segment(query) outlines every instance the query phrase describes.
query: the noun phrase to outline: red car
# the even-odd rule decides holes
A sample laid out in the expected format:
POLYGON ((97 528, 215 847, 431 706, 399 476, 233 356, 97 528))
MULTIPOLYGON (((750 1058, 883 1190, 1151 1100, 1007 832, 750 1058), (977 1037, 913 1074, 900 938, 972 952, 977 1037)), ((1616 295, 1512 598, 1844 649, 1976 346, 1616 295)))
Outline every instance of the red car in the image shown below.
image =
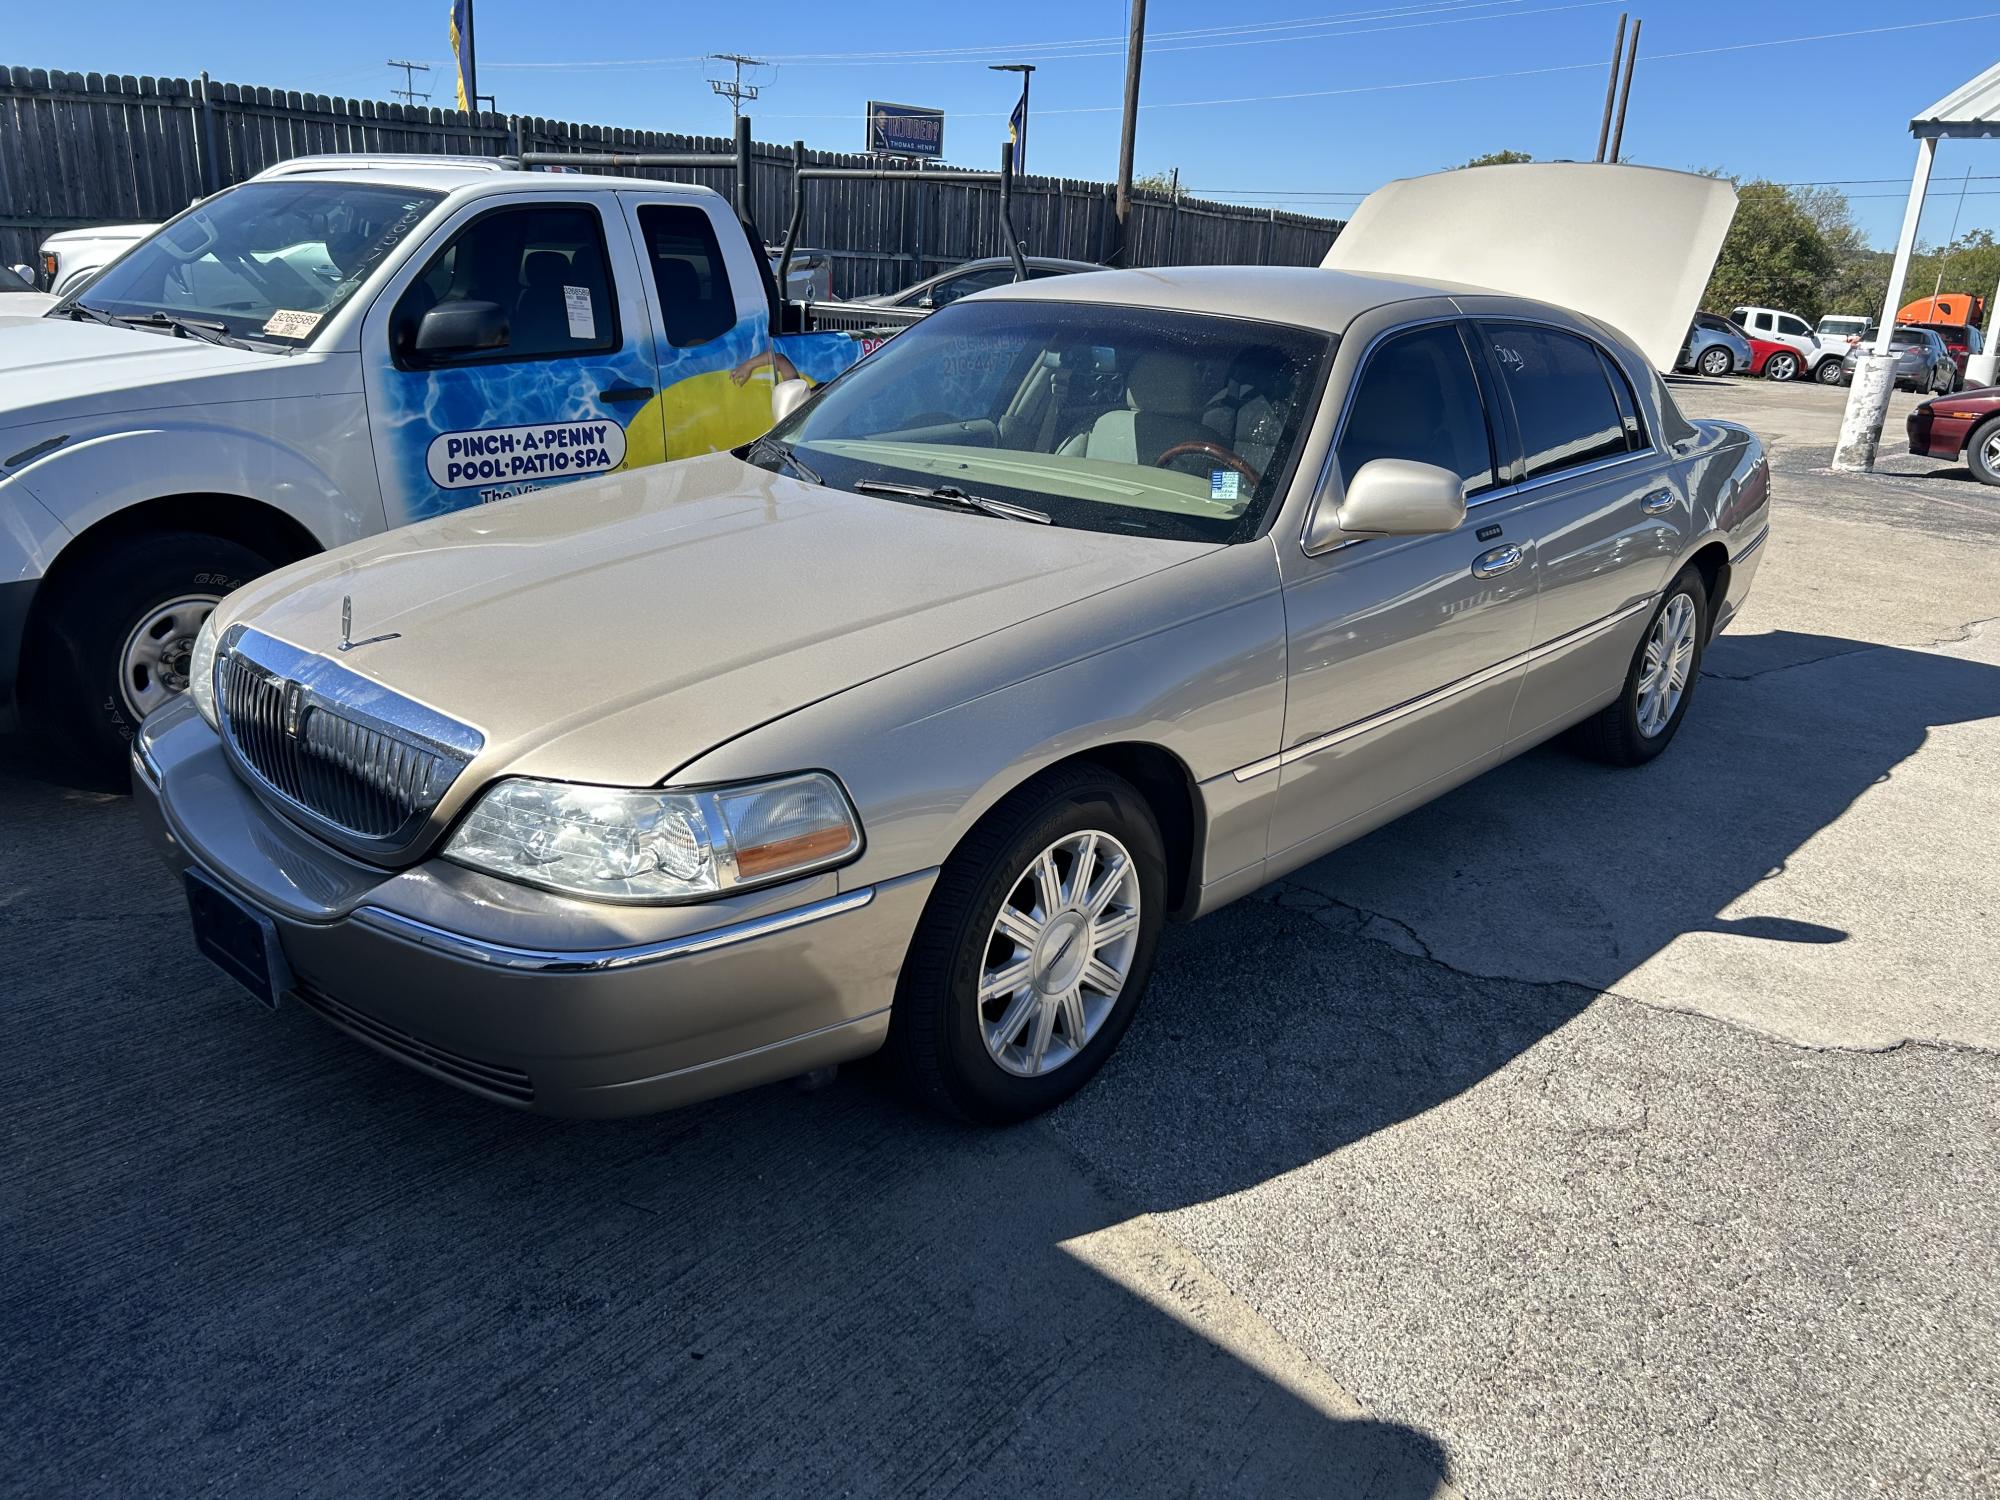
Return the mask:
POLYGON ((1984 483, 2000 485, 2000 387, 1991 387, 1935 397, 1919 404, 1906 419, 1910 453, 1953 461, 1962 454, 1974 475, 1984 483))

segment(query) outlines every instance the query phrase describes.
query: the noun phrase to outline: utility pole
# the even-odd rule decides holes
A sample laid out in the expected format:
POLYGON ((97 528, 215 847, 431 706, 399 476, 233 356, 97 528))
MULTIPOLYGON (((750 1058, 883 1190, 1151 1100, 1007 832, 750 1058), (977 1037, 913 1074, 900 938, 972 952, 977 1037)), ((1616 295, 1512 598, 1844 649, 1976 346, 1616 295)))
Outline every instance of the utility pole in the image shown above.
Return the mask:
POLYGON ((413 88, 413 74, 419 71, 428 73, 432 70, 429 64, 405 60, 389 59, 386 66, 402 69, 406 75, 404 88, 390 90, 392 96, 400 98, 408 105, 414 106, 420 97, 427 101, 432 96, 429 87, 420 96, 413 88))
POLYGON ((1628 18, 1626 13, 1621 12, 1618 21, 1597 146, 1595 161, 1602 163, 1606 157, 1614 107, 1619 85, 1628 18))
POLYGON ((1621 157, 1623 132, 1636 63, 1639 41, 1643 20, 1635 18, 1632 24, 1630 46, 1626 57, 1623 85, 1618 101, 1609 152, 1609 163, 1617 164, 1621 157))
POLYGON ((732 64, 733 76, 729 79, 709 79, 713 93, 731 100, 733 120, 741 117, 741 104, 746 100, 755 101, 760 95, 759 85, 743 83, 743 71, 745 67, 764 66, 763 60, 740 54, 709 54, 706 59, 732 64))
POLYGON ((1114 204, 1118 255, 1124 255, 1129 222, 1137 114, 1145 24, 1145 0, 1130 0, 1130 25, 1123 111, 1123 126, 1114 204))

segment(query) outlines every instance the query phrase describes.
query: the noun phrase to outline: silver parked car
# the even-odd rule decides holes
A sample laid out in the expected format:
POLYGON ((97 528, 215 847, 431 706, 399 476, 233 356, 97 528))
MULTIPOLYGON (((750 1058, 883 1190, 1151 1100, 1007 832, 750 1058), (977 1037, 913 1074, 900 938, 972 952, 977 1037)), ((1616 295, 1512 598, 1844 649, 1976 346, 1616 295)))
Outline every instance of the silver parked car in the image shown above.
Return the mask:
MULTIPOLYGON (((855 299, 862 304, 918 308, 940 308, 969 295, 1014 282, 1018 271, 1011 257, 995 256, 966 261, 896 292, 855 299)), ((1101 270, 1095 263, 1051 257, 1025 256, 1029 280, 1101 270)))
POLYGON ((1720 315, 1700 311, 1692 321, 1675 366, 1676 370, 1693 370, 1712 378, 1749 373, 1754 356, 1747 336, 1740 327, 1720 315))
POLYGON ((1165 920, 1200 917, 1566 729, 1610 764, 1643 765, 1668 747, 1688 713, 1705 645, 1744 602, 1768 528, 1768 471, 1759 442, 1739 426, 1683 418, 1642 349, 1596 319, 1526 299, 1323 269, 1203 268, 1060 277, 972 297, 919 324, 819 391, 781 385, 775 430, 742 449, 477 508, 299 562, 226 598, 196 644, 191 691, 144 722, 134 748, 135 790, 156 845, 186 881, 198 945, 267 1005, 288 996, 383 1053, 490 1098, 551 1113, 614 1115, 662 1108, 887 1049, 923 1098, 977 1121, 1016 1120, 1066 1098, 1103 1063, 1135 1015, 1165 920))
MULTIPOLYGON (((1943 339, 1932 328, 1898 325, 1891 332, 1890 352, 1896 359, 1894 379, 1896 386, 1933 395, 1951 392, 1959 381, 1957 367, 1943 339)), ((1841 384, 1851 383, 1860 354, 1871 351, 1880 331, 1878 325, 1870 324, 1863 332, 1858 343, 1849 350, 1841 362, 1841 384)))

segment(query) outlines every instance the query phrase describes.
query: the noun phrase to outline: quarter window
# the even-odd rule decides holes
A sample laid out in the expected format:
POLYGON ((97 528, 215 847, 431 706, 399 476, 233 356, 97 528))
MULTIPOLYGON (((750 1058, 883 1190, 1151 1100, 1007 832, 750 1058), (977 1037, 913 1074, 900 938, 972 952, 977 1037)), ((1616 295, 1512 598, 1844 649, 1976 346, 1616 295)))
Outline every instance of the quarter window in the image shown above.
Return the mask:
POLYGON ((703 210, 686 205, 643 205, 637 213, 654 277, 664 326, 669 343, 679 348, 708 342, 728 332, 737 320, 734 298, 712 222, 703 210))
POLYGON ((1474 371, 1457 326, 1444 323, 1397 335, 1376 348, 1362 371, 1336 455, 1344 485, 1351 482, 1363 464, 1379 458, 1409 459, 1442 467, 1462 476, 1468 496, 1495 484, 1492 443, 1474 371))
POLYGON ((582 203, 511 207, 480 216, 461 230, 405 292, 391 321, 404 363, 429 364, 439 361, 413 353, 415 328, 430 309, 455 302, 480 301, 498 305, 509 322, 506 345, 469 358, 451 358, 442 362, 458 364, 555 358, 616 349, 621 342, 598 213, 582 203))
POLYGON ((1490 324, 1485 325, 1499 379, 1511 396, 1525 456, 1525 478, 1531 479, 1577 465, 1621 455, 1628 451, 1632 439, 1601 355, 1595 345, 1579 337, 1551 328, 1514 324, 1490 324))

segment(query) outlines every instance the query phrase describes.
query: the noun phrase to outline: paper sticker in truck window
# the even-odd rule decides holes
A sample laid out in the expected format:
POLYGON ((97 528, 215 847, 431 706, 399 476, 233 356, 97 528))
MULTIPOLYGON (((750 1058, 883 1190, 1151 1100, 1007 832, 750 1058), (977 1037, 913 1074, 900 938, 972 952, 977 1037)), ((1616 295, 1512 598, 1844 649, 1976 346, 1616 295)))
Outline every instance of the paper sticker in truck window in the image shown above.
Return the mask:
POLYGON ((265 336, 290 339, 304 339, 310 335, 322 318, 321 313, 293 310, 278 310, 273 313, 261 330, 265 336))
POLYGON ((568 332, 571 339, 581 341, 593 341, 596 337, 593 309, 590 290, 585 287, 565 285, 563 289, 568 323, 568 332))
POLYGON ((602 419, 456 431, 441 434, 429 443, 426 466, 433 482, 444 489, 455 489, 602 473, 619 466, 626 456, 626 434, 616 420, 602 419))

